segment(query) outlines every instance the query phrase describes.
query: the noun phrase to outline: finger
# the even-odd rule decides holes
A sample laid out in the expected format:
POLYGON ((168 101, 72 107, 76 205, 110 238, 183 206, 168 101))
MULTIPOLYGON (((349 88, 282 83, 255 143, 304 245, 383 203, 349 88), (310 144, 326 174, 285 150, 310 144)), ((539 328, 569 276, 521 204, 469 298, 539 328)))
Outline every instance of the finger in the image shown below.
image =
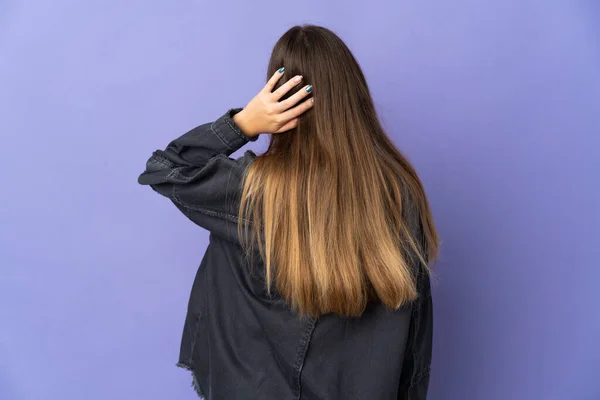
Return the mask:
POLYGON ((285 125, 275 132, 273 133, 282 133, 290 130, 298 126, 298 118, 296 118, 286 123, 285 125))
POLYGON ((314 102, 314 98, 311 98, 281 114, 281 118, 285 121, 287 120, 291 120, 296 118, 305 112, 313 106, 314 102))
POLYGON ((282 112, 292 107, 298 103, 304 98, 308 96, 312 91, 312 85, 307 85, 301 90, 296 93, 287 99, 277 103, 276 109, 282 112))
POLYGON ((274 100, 277 101, 293 88, 297 86, 302 80, 304 78, 300 75, 297 75, 285 83, 279 88, 275 91, 273 93, 274 100))
POLYGON ((277 83, 281 78, 285 69, 286 68, 282 67, 273 74, 273 75, 268 81, 263 90, 266 93, 271 93, 277 83))

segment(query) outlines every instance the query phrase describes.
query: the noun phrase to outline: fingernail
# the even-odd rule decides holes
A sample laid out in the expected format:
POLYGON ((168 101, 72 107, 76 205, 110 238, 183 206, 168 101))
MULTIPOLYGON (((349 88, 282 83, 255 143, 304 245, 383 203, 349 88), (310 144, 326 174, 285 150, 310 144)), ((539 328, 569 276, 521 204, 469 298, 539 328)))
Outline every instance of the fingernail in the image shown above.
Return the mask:
POLYGON ((299 83, 302 79, 303 78, 300 74, 298 77, 297 75, 294 79, 294 82, 299 83))
POLYGON ((305 89, 308 93, 312 92, 312 87, 313 89, 312 85, 310 85, 305 89))
POLYGON ((283 67, 278 70, 279 73, 283 73, 285 71, 285 67, 283 67))
POLYGON ((314 97, 313 97, 310 99, 312 104, 314 104, 314 97))

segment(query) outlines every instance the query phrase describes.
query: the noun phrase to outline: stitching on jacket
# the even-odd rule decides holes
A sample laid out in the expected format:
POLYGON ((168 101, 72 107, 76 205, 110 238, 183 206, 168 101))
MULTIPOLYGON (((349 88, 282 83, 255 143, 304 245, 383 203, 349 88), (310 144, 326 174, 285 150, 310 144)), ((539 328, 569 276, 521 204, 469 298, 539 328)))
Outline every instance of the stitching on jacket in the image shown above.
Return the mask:
MULTIPOLYGON (((174 187, 172 200, 183 207, 189 210, 196 211, 209 216, 221 218, 236 223, 239 221, 239 217, 233 214, 228 213, 221 211, 202 207, 195 205, 188 204, 182 201, 177 194, 177 193, 174 187)), ((252 221, 243 220, 251 225, 253 224, 252 221)))
POLYGON ((155 153, 151 158, 152 161, 159 163, 169 168, 172 168, 174 165, 168 160, 162 156, 157 153, 155 153))
POLYGON ((239 219, 238 217, 232 214, 221 211, 209 209, 194 205, 188 204, 182 201, 177 194, 177 193, 174 187, 173 196, 173 201, 186 208, 191 210, 196 211, 209 216, 217 217, 231 221, 236 223, 239 219))
POLYGON ((228 148, 233 149, 233 147, 218 133, 216 129, 214 129, 215 125, 217 121, 216 121, 212 123, 210 128, 213 133, 225 144, 228 148))
POLYGON ((177 175, 176 169, 172 169, 165 177, 166 180, 168 181, 175 180, 175 181, 177 180, 175 176, 176 175, 177 175))
POLYGON ((172 170, 165 178, 165 179, 169 180, 171 179, 177 181, 177 183, 185 183, 189 182, 192 178, 193 177, 185 175, 180 172, 180 167, 177 168, 172 170))
POLYGON ((230 123, 228 118, 226 118, 225 121, 232 130, 236 132, 237 135, 241 138, 245 140, 247 140, 247 138, 243 136, 243 134, 230 123))
POLYGON ((295 391, 294 400, 299 400, 301 395, 301 375, 302 369, 304 365, 305 358, 310 340, 316 324, 316 318, 310 318, 304 330, 302 337, 301 337, 294 365, 295 379, 295 391))

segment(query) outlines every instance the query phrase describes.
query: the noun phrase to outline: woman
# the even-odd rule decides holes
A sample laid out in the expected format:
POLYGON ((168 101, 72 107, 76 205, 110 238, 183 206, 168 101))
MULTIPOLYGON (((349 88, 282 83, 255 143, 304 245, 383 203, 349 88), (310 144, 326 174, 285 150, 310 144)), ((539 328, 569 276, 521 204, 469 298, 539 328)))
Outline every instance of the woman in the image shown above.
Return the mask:
POLYGON ((197 392, 209 399, 426 399, 431 359, 432 311, 428 264, 437 253, 437 236, 424 190, 413 168, 394 146, 381 127, 363 73, 348 48, 333 32, 318 26, 296 26, 284 34, 276 44, 270 61, 267 85, 242 109, 231 109, 215 121, 198 126, 153 154, 138 181, 167 197, 192 221, 211 232, 210 242, 192 287, 178 365, 191 370, 197 392), (259 156, 249 150, 235 160, 228 156, 262 133, 271 134, 268 150, 259 156))

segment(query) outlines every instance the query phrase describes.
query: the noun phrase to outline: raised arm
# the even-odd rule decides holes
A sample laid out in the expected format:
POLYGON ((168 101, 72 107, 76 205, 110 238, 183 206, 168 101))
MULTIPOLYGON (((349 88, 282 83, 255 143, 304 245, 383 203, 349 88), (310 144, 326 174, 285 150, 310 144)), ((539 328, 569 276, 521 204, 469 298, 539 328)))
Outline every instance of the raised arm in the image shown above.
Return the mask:
POLYGON ((146 163, 146 169, 138 178, 139 184, 151 186, 155 191, 168 198, 191 220, 201 226, 228 239, 237 240, 237 219, 239 199, 244 171, 256 156, 252 151, 246 151, 240 159, 233 159, 228 156, 250 141, 255 141, 260 133, 282 133, 294 128, 298 122, 298 116, 313 106, 312 100, 295 105, 310 93, 312 88, 299 91, 287 99, 280 101, 283 96, 302 81, 302 77, 294 77, 273 92, 273 88, 284 72, 281 68, 269 81, 257 96, 252 99, 244 109, 231 109, 215 121, 203 124, 193 129, 169 143, 165 149, 155 151, 146 163))

